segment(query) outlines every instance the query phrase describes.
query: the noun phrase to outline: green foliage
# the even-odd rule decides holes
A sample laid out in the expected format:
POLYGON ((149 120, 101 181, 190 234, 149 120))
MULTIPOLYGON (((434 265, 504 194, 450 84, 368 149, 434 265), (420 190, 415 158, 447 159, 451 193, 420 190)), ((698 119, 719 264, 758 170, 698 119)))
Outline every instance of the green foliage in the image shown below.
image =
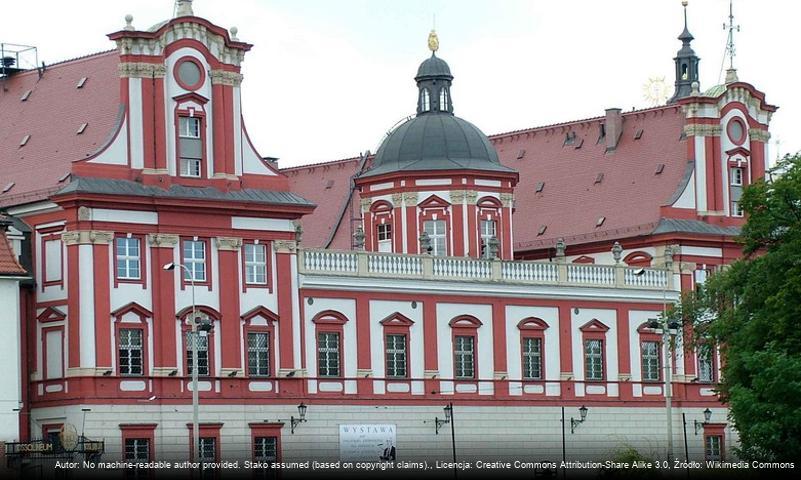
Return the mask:
POLYGON ((773 177, 773 182, 758 181, 744 191, 741 203, 747 215, 747 222, 742 231, 741 239, 746 257, 710 278, 704 287, 683 297, 682 301, 669 315, 694 322, 697 341, 720 345, 723 357, 720 391, 730 407, 730 415, 740 435, 741 447, 738 455, 746 459, 767 460, 792 460, 801 458, 801 154, 785 157, 769 175, 773 177))

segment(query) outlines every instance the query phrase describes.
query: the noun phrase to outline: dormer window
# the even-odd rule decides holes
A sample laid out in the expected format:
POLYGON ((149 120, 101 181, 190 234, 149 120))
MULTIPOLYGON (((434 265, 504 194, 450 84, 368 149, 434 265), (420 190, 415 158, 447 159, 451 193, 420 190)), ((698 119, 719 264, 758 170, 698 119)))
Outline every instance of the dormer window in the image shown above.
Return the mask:
POLYGON ((430 111, 430 94, 428 89, 424 88, 421 92, 421 110, 422 112, 426 112, 430 111))
POLYGON ((180 175, 186 177, 193 177, 197 178, 201 177, 201 169, 203 154, 201 131, 202 118, 190 116, 179 116, 179 146, 180 168, 180 175))
POLYGON ((439 104, 439 110, 442 111, 448 111, 448 95, 447 90, 444 86, 440 91, 439 104))

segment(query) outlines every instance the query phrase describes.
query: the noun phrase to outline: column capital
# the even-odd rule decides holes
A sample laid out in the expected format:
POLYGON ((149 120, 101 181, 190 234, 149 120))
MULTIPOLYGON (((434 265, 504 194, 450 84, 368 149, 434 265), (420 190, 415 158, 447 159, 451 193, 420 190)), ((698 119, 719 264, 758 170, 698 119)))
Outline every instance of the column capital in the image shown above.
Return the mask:
POLYGON ((408 193, 404 193, 403 196, 404 205, 407 206, 416 206, 418 202, 418 193, 416 192, 410 192, 408 193))
POLYGON ((476 203, 478 199, 478 192, 474 190, 468 190, 466 191, 465 192, 465 198, 468 204, 476 204, 476 203))
POLYGON ((362 212, 367 212, 369 211, 372 204, 372 199, 370 198, 362 198, 360 201, 361 208, 362 212))
POLYGON ((120 77, 135 78, 163 78, 166 74, 166 65, 143 62, 123 62, 118 65, 118 73, 120 77))
POLYGON ((160 247, 171 248, 178 244, 179 238, 178 234, 155 233, 148 235, 148 240, 149 244, 153 247, 160 247))
POLYGON ((451 203, 454 204, 463 204, 466 197, 466 192, 463 190, 454 190, 450 192, 451 203))
POLYGON ((297 242, 293 240, 275 240, 273 241, 275 252, 278 253, 287 253, 292 254, 296 253, 297 249, 297 242))
POLYGON ((235 86, 236 87, 240 86, 243 79, 243 75, 239 73, 222 70, 211 70, 210 77, 212 85, 220 84, 221 85, 235 86))
POLYGON ((402 193, 393 193, 391 197, 392 203, 394 208, 396 208, 400 207, 403 203, 404 194, 402 193))
POLYGON ((752 141, 759 141, 764 143, 768 142, 771 136, 768 130, 760 129, 753 128, 749 130, 749 136, 752 141))
POLYGON ((241 238, 235 237, 216 237, 216 243, 218 250, 223 251, 238 251, 242 245, 243 241, 241 238))
POLYGON ((76 231, 68 231, 62 233, 62 242, 66 245, 74 245, 91 244, 108 245, 113 241, 114 233, 109 231, 87 230, 80 230, 76 231))
POLYGON ((683 127, 684 133, 688 136, 698 136, 702 137, 709 136, 720 136, 722 131, 721 125, 697 124, 688 124, 683 127))
POLYGON ((514 198, 513 194, 509 193, 501 193, 500 196, 500 200, 504 208, 505 207, 511 207, 513 206, 514 198))

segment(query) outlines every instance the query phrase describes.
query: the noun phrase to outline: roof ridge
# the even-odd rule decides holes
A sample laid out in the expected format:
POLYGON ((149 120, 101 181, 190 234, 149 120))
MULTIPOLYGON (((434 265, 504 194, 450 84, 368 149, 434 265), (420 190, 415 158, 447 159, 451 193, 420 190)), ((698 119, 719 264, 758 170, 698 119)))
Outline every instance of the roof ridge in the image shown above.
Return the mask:
MULTIPOLYGON (((109 54, 117 51, 117 48, 96 52, 51 63, 45 63, 45 72, 51 68, 63 66, 67 64, 74 63, 109 54)), ((39 66, 35 68, 27 69, 16 74, 11 78, 31 74, 35 72, 38 72, 39 66)))
MULTIPOLYGON (((305 164, 282 168, 279 168, 279 171, 284 172, 319 166, 356 161, 358 161, 363 157, 359 156, 347 158, 305 164)), ((372 153, 368 158, 374 156, 372 153)))

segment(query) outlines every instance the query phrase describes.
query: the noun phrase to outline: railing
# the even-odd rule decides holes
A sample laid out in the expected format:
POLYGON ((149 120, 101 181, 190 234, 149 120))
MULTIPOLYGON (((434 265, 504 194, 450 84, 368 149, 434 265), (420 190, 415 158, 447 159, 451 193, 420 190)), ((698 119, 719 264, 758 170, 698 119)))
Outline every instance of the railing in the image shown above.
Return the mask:
POLYGON ((435 280, 440 279, 475 282, 500 282, 512 284, 568 285, 577 286, 645 289, 673 289, 673 276, 663 269, 645 268, 633 268, 623 265, 594 265, 568 264, 560 262, 508 261, 477 259, 462 257, 436 257, 428 255, 419 255, 309 249, 300 249, 298 253, 299 259, 299 270, 300 274, 435 280))

